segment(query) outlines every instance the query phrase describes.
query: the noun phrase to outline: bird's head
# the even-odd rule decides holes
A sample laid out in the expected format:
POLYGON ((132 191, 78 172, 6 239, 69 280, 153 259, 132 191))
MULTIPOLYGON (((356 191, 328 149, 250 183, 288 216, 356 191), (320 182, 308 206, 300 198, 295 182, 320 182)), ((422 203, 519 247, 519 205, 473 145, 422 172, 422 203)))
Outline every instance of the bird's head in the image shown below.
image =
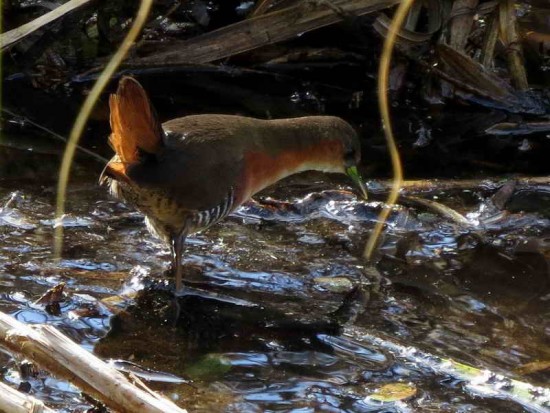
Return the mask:
POLYGON ((343 160, 344 170, 347 176, 356 184, 362 195, 365 200, 369 197, 363 180, 358 170, 358 166, 360 162, 361 153, 359 143, 357 139, 346 147, 344 147, 343 156, 343 160))
POLYGON ((362 178, 358 170, 361 159, 361 148, 358 135, 352 127, 345 121, 339 118, 332 118, 335 120, 334 127, 334 135, 337 136, 340 143, 340 152, 341 157, 338 161, 340 164, 341 171, 348 175, 360 191, 362 196, 367 200, 367 192, 362 178))

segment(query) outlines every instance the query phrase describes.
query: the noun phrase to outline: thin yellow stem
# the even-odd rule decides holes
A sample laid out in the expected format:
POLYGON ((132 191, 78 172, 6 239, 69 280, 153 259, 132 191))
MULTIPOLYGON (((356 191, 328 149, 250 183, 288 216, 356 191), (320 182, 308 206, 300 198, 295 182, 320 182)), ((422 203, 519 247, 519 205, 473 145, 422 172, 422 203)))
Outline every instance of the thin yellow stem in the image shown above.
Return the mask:
MULTIPOLYGON (((0 53, 0 78, 4 80, 2 71, 3 65, 3 53, 0 53)), ((3 82, 0 82, 0 108, 3 108, 2 103, 3 103, 2 99, 3 95, 3 87, 2 89, 3 82)), ((3 31, 3 13, 0 12, 0 33, 4 32, 3 31)), ((3 6, 3 2, 4 1, 0 0, 0 10, 4 11, 3 6)), ((0 141, 4 140, 3 139, 3 135, 0 130, 0 141)))
POLYGON ((119 48, 113 56, 97 80, 85 101, 76 119, 70 134, 63 157, 59 174, 56 203, 56 210, 55 214, 56 222, 54 236, 54 256, 60 259, 63 240, 63 226, 61 220, 65 211, 65 203, 67 187, 72 163, 77 146, 79 140, 93 108, 103 90, 136 39, 145 23, 154 0, 142 0, 135 19, 128 33, 119 48))
POLYGON ((403 174, 401 161, 392 130, 391 123, 387 91, 389 87, 389 76, 391 60, 392 55, 397 36, 412 5, 415 0, 402 0, 394 16, 386 38, 384 44, 380 61, 378 76, 378 98, 383 127, 392 164, 393 173, 392 186, 390 193, 387 198, 386 205, 379 214, 377 222, 368 240, 363 255, 369 261, 377 245, 381 233, 392 207, 396 203, 403 180, 403 174))

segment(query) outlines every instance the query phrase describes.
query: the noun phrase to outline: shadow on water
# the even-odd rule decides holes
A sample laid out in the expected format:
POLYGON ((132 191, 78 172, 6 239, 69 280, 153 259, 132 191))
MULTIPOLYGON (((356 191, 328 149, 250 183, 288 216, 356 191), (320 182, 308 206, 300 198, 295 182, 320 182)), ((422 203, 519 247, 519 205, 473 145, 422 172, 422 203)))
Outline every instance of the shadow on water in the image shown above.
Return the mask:
MULTIPOLYGON (((550 216, 550 188, 543 186, 516 186, 504 200, 495 197, 497 186, 408 194, 439 201, 465 216, 468 223, 454 221, 432 209, 404 202, 392 212, 377 267, 367 266, 360 258, 363 246, 381 205, 378 201, 362 202, 341 181, 315 174, 290 179, 253 204, 249 202, 223 223, 189 239, 185 261, 186 289, 174 299, 167 282, 168 250, 146 232, 140 215, 111 200, 84 168, 76 167, 76 177, 70 191, 63 262, 56 264, 50 255, 56 160, 56 153, 40 157, 40 170, 29 168, 22 181, 6 175, 0 187, 0 308, 24 322, 53 324, 86 348, 115 363, 121 370, 130 371, 193 411, 392 412, 422 411, 539 412, 515 399, 476 390, 470 381, 439 369, 440 363, 428 358, 421 362, 367 337, 389 337, 413 352, 417 350, 443 360, 451 359, 540 386, 548 382, 550 216), (46 290, 64 281, 67 293, 56 312, 33 302, 46 290), (410 393, 395 395, 384 402, 378 396, 386 386, 402 382, 410 393)), ((65 411, 84 411, 90 405, 73 386, 2 353, 3 379, 65 411)), ((32 166, 37 160, 10 149, 32 166)))

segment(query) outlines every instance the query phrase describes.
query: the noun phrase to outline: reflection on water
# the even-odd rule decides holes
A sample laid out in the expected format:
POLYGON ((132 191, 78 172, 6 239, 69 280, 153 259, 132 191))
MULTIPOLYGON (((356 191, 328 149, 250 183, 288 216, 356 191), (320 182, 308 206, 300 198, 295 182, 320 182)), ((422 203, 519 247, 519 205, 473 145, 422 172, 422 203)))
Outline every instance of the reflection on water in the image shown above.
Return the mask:
MULTIPOLYGON (((549 263, 550 253, 550 187, 517 187, 504 206, 497 208, 490 198, 495 190, 474 188, 467 190, 415 194, 452 207, 468 219, 467 225, 453 221, 430 208, 405 203, 392 212, 376 269, 360 260, 363 246, 381 205, 376 200, 366 204, 347 191, 324 191, 338 185, 329 179, 306 188, 299 178, 268 192, 275 199, 245 205, 226 221, 189 239, 184 270, 187 287, 176 300, 167 292, 165 273, 169 259, 168 250, 147 233, 139 215, 114 201, 88 177, 72 185, 70 192, 63 259, 59 264, 51 258, 53 183, 5 181, 0 188, 0 308, 28 324, 45 323, 55 325, 77 342, 106 358, 115 358, 122 369, 134 371, 192 411, 393 412, 423 411, 478 412, 544 411, 542 397, 531 405, 473 383, 469 378, 445 368, 447 358, 536 385, 548 383, 550 299, 549 263), (64 281, 67 293, 56 316, 33 302, 48 289, 64 281), (391 383, 406 383, 415 390, 414 396, 382 403, 371 395, 391 383), (104 299, 145 285, 151 287, 131 304, 104 299), (387 337, 389 341, 375 341, 376 337, 387 337)), ((12 358, 3 355, 4 380, 18 387, 25 382, 36 396, 67 412, 88 405, 75 388, 40 371, 27 375, 12 358)))

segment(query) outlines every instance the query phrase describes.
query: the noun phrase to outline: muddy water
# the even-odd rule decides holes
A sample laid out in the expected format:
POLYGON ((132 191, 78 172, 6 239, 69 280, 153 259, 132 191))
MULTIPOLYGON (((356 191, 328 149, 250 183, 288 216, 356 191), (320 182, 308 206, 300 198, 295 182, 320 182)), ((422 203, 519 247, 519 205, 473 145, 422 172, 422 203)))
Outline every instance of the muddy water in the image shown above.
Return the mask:
MULTIPOLYGON (((376 266, 367 265, 359 256, 381 205, 378 201, 363 202, 350 192, 345 180, 316 174, 299 176, 264 193, 263 202, 244 206, 224 222, 189 239, 185 262, 186 288, 174 299, 167 284, 168 250, 146 232, 140 215, 111 199, 96 183, 100 165, 79 164, 69 193, 63 259, 55 263, 51 255, 55 176, 58 158, 55 154, 32 155, 19 149, 4 149, 3 159, 19 159, 17 174, 5 169, 0 185, 0 309, 27 323, 52 323, 87 349, 144 378, 149 384, 191 411, 218 412, 407 412, 411 411, 488 412, 544 411, 548 408, 549 346, 550 187, 544 186, 517 186, 510 196, 492 198, 499 186, 489 182, 469 189, 408 193, 439 202, 466 216, 466 222, 459 222, 433 209, 406 201, 393 211, 376 266), (64 281, 67 295, 58 309, 32 303, 45 291, 64 281), (401 391, 383 399, 384 390, 397 383, 403 384, 401 391), (521 387, 514 379, 533 386, 520 395, 513 392, 521 387), (456 362, 480 369, 457 368, 456 362), (268 195, 279 201, 265 200, 268 195)), ((42 399, 59 411, 85 411, 91 405, 76 388, 41 371, 30 371, 21 360, 2 353, 3 380, 42 399)))

